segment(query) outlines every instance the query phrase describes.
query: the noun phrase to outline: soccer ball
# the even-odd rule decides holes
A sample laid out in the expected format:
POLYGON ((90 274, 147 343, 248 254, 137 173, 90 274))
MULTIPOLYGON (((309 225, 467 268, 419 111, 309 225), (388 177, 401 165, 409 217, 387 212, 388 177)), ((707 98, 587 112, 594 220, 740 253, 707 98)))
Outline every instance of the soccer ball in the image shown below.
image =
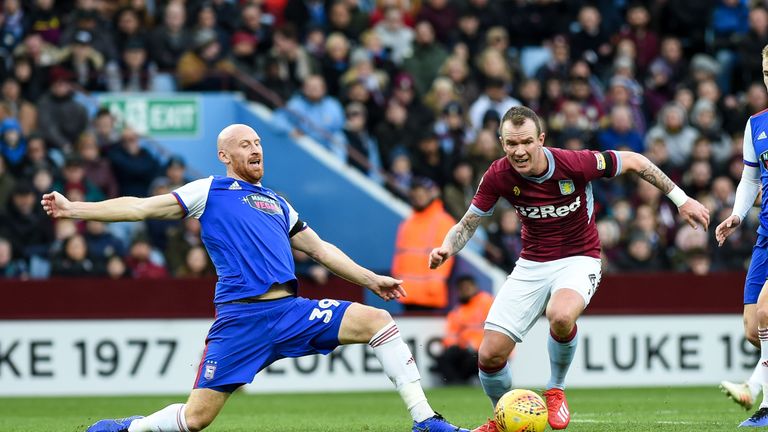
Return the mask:
POLYGON ((496 405, 494 413, 497 426, 501 432, 543 432, 547 426, 548 414, 547 408, 545 403, 540 396, 532 391, 524 389, 515 389, 508 392, 501 397, 496 405))

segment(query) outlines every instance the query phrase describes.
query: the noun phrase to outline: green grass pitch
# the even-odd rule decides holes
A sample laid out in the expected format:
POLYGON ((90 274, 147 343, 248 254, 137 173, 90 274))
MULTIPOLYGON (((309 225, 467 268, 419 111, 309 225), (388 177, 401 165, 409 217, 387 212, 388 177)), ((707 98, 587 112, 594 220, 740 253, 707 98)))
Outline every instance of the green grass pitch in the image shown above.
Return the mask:
MULTIPOLYGON (((701 387, 638 389, 571 389, 567 391, 573 419, 567 430, 572 432, 675 431, 697 432, 735 430, 739 423, 750 415, 724 396, 714 387, 701 387)), ((298 432, 312 431, 325 432, 349 431, 376 432, 410 431, 410 420, 397 394, 393 392, 256 395, 238 393, 232 397, 219 417, 207 431, 298 432)), ((147 397, 34 398, 0 398, 0 432, 82 431, 97 419, 150 413, 171 403, 183 401, 183 396, 147 397)), ((430 389, 428 396, 433 407, 455 424, 472 428, 482 423, 490 414, 490 407, 481 389, 473 387, 430 389)))

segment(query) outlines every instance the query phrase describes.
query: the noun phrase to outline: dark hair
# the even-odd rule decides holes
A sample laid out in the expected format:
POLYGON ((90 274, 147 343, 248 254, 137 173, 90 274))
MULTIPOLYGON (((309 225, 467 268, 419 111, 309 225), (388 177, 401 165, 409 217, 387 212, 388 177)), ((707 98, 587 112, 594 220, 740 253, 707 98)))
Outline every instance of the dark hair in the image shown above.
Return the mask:
POLYGON ((520 127, 524 123, 527 118, 533 121, 536 127, 537 136, 542 133, 542 125, 541 120, 537 114, 529 108, 524 106, 518 106, 509 109, 502 118, 499 125, 498 134, 500 137, 503 124, 507 121, 511 121, 513 126, 520 127))
POLYGON ((477 285, 477 283, 475 277, 471 275, 467 274, 459 276, 456 279, 456 284, 457 286, 465 282, 468 282, 474 284, 472 285, 477 285))

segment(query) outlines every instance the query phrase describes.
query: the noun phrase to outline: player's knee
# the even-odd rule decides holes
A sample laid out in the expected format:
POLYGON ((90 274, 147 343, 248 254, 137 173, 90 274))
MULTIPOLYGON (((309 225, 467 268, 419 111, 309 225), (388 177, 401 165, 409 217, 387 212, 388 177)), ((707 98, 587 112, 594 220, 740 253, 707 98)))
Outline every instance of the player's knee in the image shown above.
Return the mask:
POLYGON ((768 327, 768 304, 764 305, 758 305, 756 311, 757 322, 755 326, 754 326, 756 331, 756 327, 768 327))
POLYGON ((478 362, 479 366, 483 369, 500 369, 505 365, 507 361, 507 357, 500 353, 481 349, 478 353, 478 362))
POLYGON ((550 326, 552 330, 555 334, 564 336, 570 333, 575 323, 575 319, 569 313, 555 311, 550 314, 549 318, 550 326))
POLYGON ((367 321, 369 324, 369 329, 371 337, 385 326, 394 321, 389 312, 383 309, 372 308, 367 315, 367 321))

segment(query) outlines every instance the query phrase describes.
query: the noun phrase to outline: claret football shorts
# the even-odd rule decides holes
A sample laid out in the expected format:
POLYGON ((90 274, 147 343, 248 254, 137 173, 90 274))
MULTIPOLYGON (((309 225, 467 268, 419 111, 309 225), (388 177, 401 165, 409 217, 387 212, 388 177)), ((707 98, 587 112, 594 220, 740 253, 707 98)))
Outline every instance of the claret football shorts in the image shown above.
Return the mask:
POLYGON ((588 305, 598 286, 601 278, 601 259, 584 256, 574 256, 547 262, 537 262, 519 258, 515 267, 498 292, 486 319, 485 328, 506 334, 518 343, 522 341, 536 321, 542 314, 552 293, 560 289, 572 289, 578 292, 584 300, 585 306, 588 305))

